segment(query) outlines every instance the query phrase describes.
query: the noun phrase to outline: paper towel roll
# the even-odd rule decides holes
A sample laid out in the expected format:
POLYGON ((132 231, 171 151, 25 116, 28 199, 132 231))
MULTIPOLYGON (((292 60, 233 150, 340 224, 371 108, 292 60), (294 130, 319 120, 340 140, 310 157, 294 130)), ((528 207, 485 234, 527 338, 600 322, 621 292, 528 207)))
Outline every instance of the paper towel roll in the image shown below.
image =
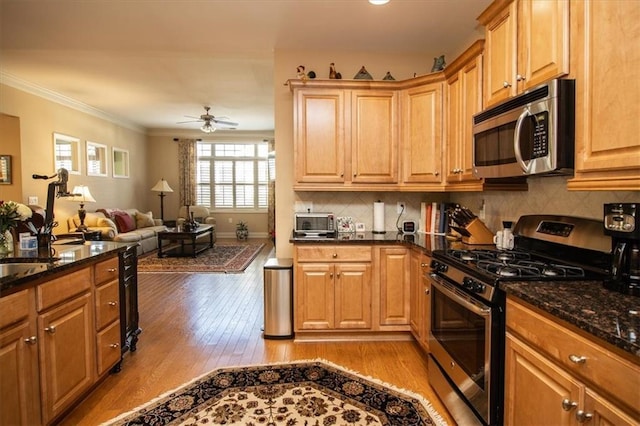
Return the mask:
POLYGON ((385 231, 384 202, 377 201, 379 202, 374 202, 373 221, 373 233, 384 233, 385 231))

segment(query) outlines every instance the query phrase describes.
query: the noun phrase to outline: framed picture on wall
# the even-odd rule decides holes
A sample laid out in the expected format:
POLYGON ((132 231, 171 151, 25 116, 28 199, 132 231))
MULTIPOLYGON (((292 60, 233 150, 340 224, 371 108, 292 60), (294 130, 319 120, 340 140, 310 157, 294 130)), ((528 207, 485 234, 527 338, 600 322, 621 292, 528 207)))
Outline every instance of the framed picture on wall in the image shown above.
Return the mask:
POLYGON ((0 155, 0 184, 11 184, 12 182, 11 155, 0 155))
POLYGON ((56 171, 61 168, 65 168, 70 174, 80 174, 81 162, 81 150, 80 139, 59 133, 53 133, 54 149, 54 167, 56 171))
POLYGON ((129 152, 130 151, 114 147, 112 148, 113 159, 112 157, 113 178, 129 178, 129 152))
POLYGON ((87 158, 87 175, 92 176, 101 176, 106 177, 108 174, 108 169, 107 146, 103 144, 88 141, 86 142, 87 158))

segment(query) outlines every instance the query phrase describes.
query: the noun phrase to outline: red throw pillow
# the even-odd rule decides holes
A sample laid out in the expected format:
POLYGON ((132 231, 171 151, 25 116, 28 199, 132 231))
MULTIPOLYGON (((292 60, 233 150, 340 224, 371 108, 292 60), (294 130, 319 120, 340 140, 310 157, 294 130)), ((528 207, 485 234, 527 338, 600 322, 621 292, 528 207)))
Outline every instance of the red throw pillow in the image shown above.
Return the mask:
POLYGON ((114 213, 113 217, 115 221, 119 233, 123 233, 132 231, 136 229, 135 223, 132 217, 125 213, 114 213))

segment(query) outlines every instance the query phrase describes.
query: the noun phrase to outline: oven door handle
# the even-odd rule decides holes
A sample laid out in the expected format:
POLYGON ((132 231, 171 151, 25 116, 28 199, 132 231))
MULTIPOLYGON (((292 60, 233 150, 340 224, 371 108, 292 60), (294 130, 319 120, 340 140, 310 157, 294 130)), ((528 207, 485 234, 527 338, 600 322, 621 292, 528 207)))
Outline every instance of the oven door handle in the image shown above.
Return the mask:
POLYGON ((434 286, 447 296, 483 318, 490 317, 491 313, 491 308, 483 304, 476 301, 464 293, 456 289, 448 283, 442 281, 442 280, 435 272, 428 275, 434 286))

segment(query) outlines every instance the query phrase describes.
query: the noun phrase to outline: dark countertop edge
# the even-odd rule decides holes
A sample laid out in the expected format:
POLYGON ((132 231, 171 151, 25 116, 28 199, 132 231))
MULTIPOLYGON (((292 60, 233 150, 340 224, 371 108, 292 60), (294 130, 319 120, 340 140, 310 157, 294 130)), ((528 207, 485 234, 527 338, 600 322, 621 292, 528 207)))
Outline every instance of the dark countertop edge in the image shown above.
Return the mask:
MULTIPOLYGON (((566 307, 550 305, 545 297, 530 289, 551 284, 549 282, 526 281, 528 282, 500 282, 500 288, 508 294, 518 298, 562 321, 582 331, 591 338, 604 342, 629 358, 640 364, 640 329, 636 331, 639 335, 635 344, 615 334, 613 328, 609 330, 599 326, 603 321, 611 324, 615 324, 615 318, 606 319, 597 323, 571 313, 569 307, 571 301, 560 298, 553 300, 558 304, 567 303, 566 307)), ((419 249, 429 256, 433 251, 448 248, 452 244, 462 243, 448 241, 444 236, 418 233, 414 234, 402 234, 391 230, 383 234, 368 233, 339 235, 335 238, 316 238, 292 237, 289 241, 294 244, 360 245, 386 245, 397 244, 419 249)), ((640 310, 640 299, 634 296, 628 296, 605 289, 600 282, 596 283, 591 282, 598 297, 606 298, 607 305, 623 306, 630 305, 640 310), (637 299, 638 303, 634 304, 637 299)), ((559 288, 563 286, 580 286, 584 291, 583 282, 553 282, 552 286, 559 288)), ((476 245, 466 248, 478 248, 476 245)))
MULTIPOLYGON (((605 289, 600 282, 582 282, 578 281, 556 282, 531 282, 506 282, 500 283, 500 288, 510 296, 514 297, 587 334, 589 338, 595 338, 608 344, 607 348, 617 349, 617 353, 625 355, 632 361, 640 365, 640 334, 637 341, 632 342, 617 334, 615 328, 616 320, 625 320, 624 315, 616 316, 609 312, 597 313, 603 310, 603 306, 615 306, 621 311, 638 309, 640 305, 640 299, 634 296, 628 296, 605 289), (584 293, 578 296, 585 305, 577 311, 572 312, 571 308, 575 306, 570 299, 562 299, 560 291, 578 286, 584 293), (550 298, 548 293, 536 291, 544 287, 549 288, 553 286, 558 287, 558 298, 550 298), (583 295, 596 296, 600 306, 588 306, 589 297, 583 295), (581 312, 584 316, 576 315, 581 312)), ((620 324, 625 332, 628 327, 636 327, 628 324, 620 324)), ((636 324, 640 324, 639 318, 636 324)), ((634 330, 639 334, 640 330, 634 330)))
MULTIPOLYGON (((29 283, 34 283, 46 277, 87 265, 126 251, 131 243, 103 242, 96 242, 94 243, 106 246, 104 251, 92 253, 89 248, 94 242, 86 242, 83 246, 87 248, 88 253, 82 255, 82 257, 69 262, 61 261, 56 261, 50 262, 46 270, 41 271, 17 278, 8 277, 0 278, 0 297, 11 294, 29 287, 29 283)), ((66 251, 75 250, 80 246, 72 246, 70 245, 66 251)), ((61 254, 65 252, 59 245, 55 247, 61 254)), ((33 258, 25 258, 29 262, 34 262, 33 258)))

